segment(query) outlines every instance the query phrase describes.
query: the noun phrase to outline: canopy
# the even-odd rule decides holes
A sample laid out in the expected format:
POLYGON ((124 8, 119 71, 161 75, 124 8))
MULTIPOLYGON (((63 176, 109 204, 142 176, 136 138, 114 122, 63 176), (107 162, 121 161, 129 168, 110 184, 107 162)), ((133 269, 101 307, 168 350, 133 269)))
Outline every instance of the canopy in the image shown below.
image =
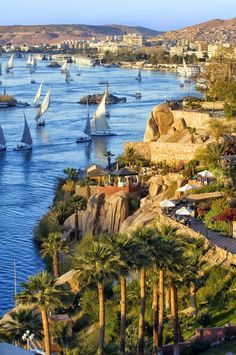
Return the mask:
POLYGON ((185 207, 181 207, 183 208, 178 209, 176 212, 177 215, 188 216, 192 215, 191 214, 191 212, 185 207))
POLYGON ((214 176, 210 171, 206 170, 200 172, 196 175, 199 175, 206 178, 213 178, 214 176))
POLYGON ((183 186, 180 188, 176 190, 180 192, 185 192, 195 188, 197 187, 189 184, 187 184, 183 186))
POLYGON ((175 207, 175 204, 171 201, 167 199, 164 200, 160 202, 160 206, 163 208, 168 208, 175 207))

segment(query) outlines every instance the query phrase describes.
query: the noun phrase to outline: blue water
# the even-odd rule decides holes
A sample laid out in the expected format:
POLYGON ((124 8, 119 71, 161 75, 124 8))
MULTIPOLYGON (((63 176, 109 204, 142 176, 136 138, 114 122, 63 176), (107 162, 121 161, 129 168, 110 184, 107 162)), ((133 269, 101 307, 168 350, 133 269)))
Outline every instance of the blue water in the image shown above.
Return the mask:
MULTIPOLYGON (((47 62, 39 62, 35 73, 30 75, 25 66, 25 60, 19 59, 15 61, 14 74, 4 74, 0 78, 2 82, 2 87, 6 86, 8 92, 18 99, 32 103, 40 81, 44 80, 43 95, 48 88, 52 88, 52 99, 51 106, 45 116, 46 127, 36 127, 34 120, 34 110, 32 106, 24 109, 29 125, 33 139, 34 145, 32 152, 14 152, 13 149, 21 138, 23 127, 23 108, 0 109, 0 123, 4 131, 7 141, 8 151, 0 153, 0 272, 0 315, 4 313, 14 305, 14 277, 13 264, 15 258, 17 269, 17 287, 19 291, 21 282, 26 280, 28 276, 37 272, 44 267, 33 239, 33 230, 37 221, 47 210, 52 201, 54 184, 57 177, 61 175, 64 168, 69 167, 84 168, 90 164, 95 163, 106 165, 106 159, 103 155, 107 150, 111 150, 115 155, 123 152, 123 143, 129 141, 139 141, 143 139, 146 121, 153 106, 166 99, 177 98, 194 93, 194 87, 180 88, 178 79, 175 74, 168 73, 144 72, 141 84, 135 80, 138 71, 123 69, 112 69, 100 67, 82 68, 82 76, 75 76, 78 69, 75 65, 71 65, 71 74, 75 81, 67 85, 59 69, 46 68, 47 62), (93 139, 91 144, 76 144, 75 141, 79 131, 84 129, 86 117, 86 107, 77 103, 81 97, 89 93, 103 92, 104 87, 97 84, 101 80, 108 80, 110 84, 110 91, 115 94, 127 97, 127 102, 114 105, 109 108, 111 114, 110 125, 117 136, 93 139), (136 99, 131 96, 136 91, 142 93, 142 99, 136 99), (31 79, 35 79, 36 84, 30 84, 31 79)), ((7 60, 2 58, 3 69, 7 60)), ((91 114, 95 108, 91 107, 91 114)))

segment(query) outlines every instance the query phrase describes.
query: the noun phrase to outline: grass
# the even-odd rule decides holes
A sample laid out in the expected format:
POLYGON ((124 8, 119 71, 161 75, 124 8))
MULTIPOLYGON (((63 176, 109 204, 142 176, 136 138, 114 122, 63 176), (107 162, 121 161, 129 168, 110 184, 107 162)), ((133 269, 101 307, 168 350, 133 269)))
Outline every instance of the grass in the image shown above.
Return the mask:
POLYGON ((228 352, 232 352, 235 355, 236 355, 236 339, 234 339, 216 347, 210 349, 200 354, 205 355, 224 355, 228 352))

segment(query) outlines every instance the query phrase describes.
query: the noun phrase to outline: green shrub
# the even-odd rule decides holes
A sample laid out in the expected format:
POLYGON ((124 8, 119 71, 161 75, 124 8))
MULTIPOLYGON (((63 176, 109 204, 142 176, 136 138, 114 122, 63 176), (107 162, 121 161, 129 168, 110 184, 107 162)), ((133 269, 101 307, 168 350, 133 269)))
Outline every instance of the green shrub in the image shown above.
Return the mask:
POLYGON ((211 313, 208 309, 205 309, 201 310, 198 314, 196 319, 198 323, 202 326, 207 326, 211 323, 212 319, 212 315, 211 313))
POLYGON ((229 232, 229 225, 227 222, 223 221, 214 221, 214 217, 215 217, 222 213, 227 209, 230 207, 230 203, 225 198, 221 198, 221 199, 216 200, 213 202, 210 210, 206 215, 204 220, 208 228, 214 230, 214 231, 218 231, 224 234, 228 234, 229 232))

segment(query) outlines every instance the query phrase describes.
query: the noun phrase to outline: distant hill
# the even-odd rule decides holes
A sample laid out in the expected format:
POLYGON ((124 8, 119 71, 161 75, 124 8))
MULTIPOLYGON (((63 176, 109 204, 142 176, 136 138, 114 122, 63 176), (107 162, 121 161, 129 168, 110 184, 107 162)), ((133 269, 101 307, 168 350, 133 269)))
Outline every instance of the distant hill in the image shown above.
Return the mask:
POLYGON ((110 35, 122 35, 126 33, 138 33, 146 37, 158 36, 164 32, 157 31, 142 27, 133 27, 121 25, 102 25, 98 26, 94 25, 79 25, 73 24, 71 25, 38 25, 22 26, 18 25, 14 26, 0 26, 0 44, 12 43, 13 44, 21 44, 25 43, 29 44, 50 43, 58 43, 64 40, 86 40, 91 39, 91 37, 102 39, 110 35))
POLYGON ((162 37, 168 40, 179 40, 183 39, 192 41, 199 40, 205 40, 211 43, 222 42, 220 43, 227 42, 236 42, 236 17, 228 20, 215 19, 195 25, 186 27, 182 29, 174 31, 165 32, 162 37))

